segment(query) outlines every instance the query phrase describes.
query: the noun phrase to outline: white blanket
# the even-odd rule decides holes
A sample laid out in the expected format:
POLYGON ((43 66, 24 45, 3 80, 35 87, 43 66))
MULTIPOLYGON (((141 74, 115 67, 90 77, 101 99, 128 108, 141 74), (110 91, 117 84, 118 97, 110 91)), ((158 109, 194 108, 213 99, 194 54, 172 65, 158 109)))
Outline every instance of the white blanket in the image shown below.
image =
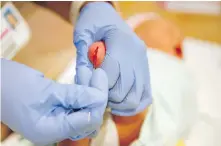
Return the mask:
POLYGON ((193 75, 197 82, 198 89, 197 96, 197 101, 199 109, 199 115, 198 120, 186 142, 186 146, 221 146, 220 134, 221 134, 221 92, 221 45, 209 42, 197 40, 192 38, 189 38, 184 40, 184 51, 185 61, 186 65, 193 75))

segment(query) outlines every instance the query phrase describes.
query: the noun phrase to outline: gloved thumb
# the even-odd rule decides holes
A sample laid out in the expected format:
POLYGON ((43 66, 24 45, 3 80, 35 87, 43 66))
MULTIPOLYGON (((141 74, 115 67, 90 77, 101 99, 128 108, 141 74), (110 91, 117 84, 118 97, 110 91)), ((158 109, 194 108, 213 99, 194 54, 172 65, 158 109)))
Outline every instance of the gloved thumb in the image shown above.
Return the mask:
POLYGON ((84 66, 79 66, 78 68, 77 66, 76 72, 77 72, 75 76, 75 83, 79 85, 82 85, 89 86, 91 80, 92 74, 92 72, 88 67, 84 66))
POLYGON ((108 81, 107 76, 104 70, 99 68, 100 69, 92 70, 92 71, 86 67, 84 66, 82 66, 78 68, 78 74, 76 75, 76 79, 75 79, 77 84, 75 90, 71 91, 75 93, 75 97, 66 97, 69 98, 64 101, 64 103, 69 105, 71 104, 73 108, 77 108, 88 107, 90 104, 90 108, 93 106, 93 107, 97 107, 93 105, 99 104, 97 103, 104 100, 98 97, 101 94, 105 94, 105 99, 108 93, 108 81), (73 101, 71 102, 70 102, 71 100, 73 101), (72 99, 73 98, 74 98, 76 99, 72 99), (67 103, 68 100, 69 102, 67 103))
MULTIPOLYGON (((107 82, 107 78, 105 73, 102 69, 94 70, 93 74, 93 78, 92 75, 92 71, 88 68, 84 66, 82 66, 78 68, 78 74, 76 74, 75 79, 76 83, 80 85, 82 85, 91 86, 100 90, 105 93, 109 92, 108 91, 107 87, 108 83, 107 82)), ((88 137, 92 138, 96 136, 99 130, 99 128, 97 129, 91 133, 88 137)), ((103 112, 103 109, 102 110, 103 112)))
POLYGON ((104 70, 100 68, 99 68, 95 70, 93 70, 91 81, 90 84, 90 86, 95 88, 101 91, 106 94, 108 94, 108 79, 106 74, 104 70))
POLYGON ((92 64, 89 60, 88 56, 88 52, 89 48, 94 41, 92 38, 92 36, 88 33, 83 33, 79 34, 75 34, 74 38, 74 42, 77 52, 76 52, 77 54, 76 69, 78 73, 78 69, 81 65, 82 66, 88 67, 91 71, 93 69, 93 65, 92 64))
MULTIPOLYGON (((88 85, 92 88, 94 88, 93 93, 86 94, 82 94, 82 97, 78 97, 80 98, 77 102, 80 104, 84 105, 86 100, 88 107, 89 108, 86 108, 77 112, 75 112, 71 114, 69 114, 67 119, 69 124, 70 122, 72 126, 71 130, 72 129, 74 129, 79 132, 77 133, 81 136, 85 134, 90 137, 94 136, 95 131, 99 129, 103 121, 103 116, 107 105, 108 97, 108 80, 105 72, 101 69, 95 69, 97 70, 93 70, 92 75, 90 81, 86 80, 87 79, 79 78, 79 83, 85 84, 89 83, 88 85), (90 106, 91 100, 93 100, 92 104, 90 106), (89 94, 92 97, 88 97, 89 94)), ((86 68, 81 66, 80 71, 85 71, 88 69, 86 68)), ((73 137, 70 139, 74 139, 74 137, 73 137)), ((84 76, 78 75, 82 77, 84 76)), ((74 132, 73 135, 74 136, 74 132)))
POLYGON ((75 80, 76 84, 81 85, 83 85, 93 87, 100 90, 100 91, 104 91, 102 92, 106 93, 108 92, 108 81, 107 76, 104 70, 100 68, 91 71, 88 67, 83 66, 79 66, 77 69, 77 73, 75 77, 75 80))

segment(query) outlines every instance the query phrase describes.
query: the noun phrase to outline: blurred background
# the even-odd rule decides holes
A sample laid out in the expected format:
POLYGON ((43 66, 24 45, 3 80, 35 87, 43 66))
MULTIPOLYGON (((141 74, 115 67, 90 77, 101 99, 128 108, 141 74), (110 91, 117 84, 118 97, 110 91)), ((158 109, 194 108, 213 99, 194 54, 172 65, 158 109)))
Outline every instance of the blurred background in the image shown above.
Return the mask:
MULTIPOLYGON (((221 100, 221 2, 160 2, 151 1, 147 2, 124 2, 118 2, 119 6, 118 10, 120 14, 134 30, 141 39, 144 40, 148 47, 153 48, 175 57, 185 62, 186 66, 193 75, 197 83, 197 96, 198 108, 200 119, 193 129, 188 140, 184 141, 186 146, 221 146, 220 137, 217 136, 221 134, 221 106, 220 108, 221 100)), ((16 50, 19 50, 12 60, 14 60, 27 65, 43 72, 46 77, 56 80, 61 77, 69 64, 75 57, 75 49, 72 43, 73 35, 73 27, 68 20, 70 7, 70 2, 45 2, 14 2, 10 3, 19 11, 17 13, 22 16, 21 22, 25 24, 18 33, 26 34, 16 50)), ((12 131, 3 124, 1 124, 1 140, 3 146, 30 146, 33 145, 18 135, 13 135, 12 131)), ((1 2, 1 12, 8 3, 6 2, 1 2)), ((69 79, 70 74, 64 77, 69 79)), ((13 47, 10 43, 9 47, 13 47)), ((3 33, 1 29, 1 35, 3 33)))

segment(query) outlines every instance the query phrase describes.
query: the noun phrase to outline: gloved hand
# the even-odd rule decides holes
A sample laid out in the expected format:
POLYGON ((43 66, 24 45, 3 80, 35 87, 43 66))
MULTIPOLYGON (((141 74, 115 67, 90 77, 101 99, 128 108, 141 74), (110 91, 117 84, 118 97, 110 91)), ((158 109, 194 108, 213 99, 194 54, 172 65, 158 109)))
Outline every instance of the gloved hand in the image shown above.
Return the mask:
POLYGON ((2 96, 2 108, 1 106, 2 114, 1 121, 12 129, 38 145, 44 145, 57 142, 69 138, 76 140, 86 137, 92 134, 101 126, 105 109, 107 105, 108 95, 108 84, 105 72, 101 69, 97 69, 92 73, 86 68, 80 68, 84 72, 88 72, 88 81, 83 81, 88 83, 89 86, 78 85, 74 84, 70 85, 60 84, 44 77, 43 74, 24 65, 3 59, 1 59, 2 70, 1 75, 2 82, 1 86, 2 96))
MULTIPOLYGON (((129 116, 134 115, 144 110, 152 102, 148 65, 148 61, 146 55, 146 47, 144 42, 140 40, 137 36, 132 30, 124 21, 110 4, 106 2, 90 2, 83 7, 78 18, 74 33, 74 42, 77 49, 77 64, 76 69, 77 75, 75 78, 77 83, 82 79, 83 75, 79 76, 79 67, 84 66, 92 69, 93 67, 88 58, 88 49, 93 42, 100 41, 104 41, 107 49, 106 56, 104 61, 101 67, 107 74, 108 78, 109 95, 109 99, 108 106, 112 108, 112 113, 117 115, 124 116, 129 116)), ((84 77, 88 76, 85 72, 84 77)))

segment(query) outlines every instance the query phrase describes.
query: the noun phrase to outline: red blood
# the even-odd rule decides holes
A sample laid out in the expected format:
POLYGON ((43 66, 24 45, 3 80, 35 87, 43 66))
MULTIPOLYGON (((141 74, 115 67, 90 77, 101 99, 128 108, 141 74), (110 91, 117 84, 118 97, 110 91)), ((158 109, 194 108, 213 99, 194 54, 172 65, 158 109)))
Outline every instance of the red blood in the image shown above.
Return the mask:
POLYGON ((175 48, 175 53, 177 57, 182 58, 183 56, 182 48, 180 44, 175 48))
POLYGON ((89 48, 89 50, 88 55, 89 59, 93 65, 95 69, 96 68, 100 67, 100 66, 102 63, 105 57, 106 50, 105 45, 104 43, 100 41, 101 42, 96 42, 92 44, 89 48))

